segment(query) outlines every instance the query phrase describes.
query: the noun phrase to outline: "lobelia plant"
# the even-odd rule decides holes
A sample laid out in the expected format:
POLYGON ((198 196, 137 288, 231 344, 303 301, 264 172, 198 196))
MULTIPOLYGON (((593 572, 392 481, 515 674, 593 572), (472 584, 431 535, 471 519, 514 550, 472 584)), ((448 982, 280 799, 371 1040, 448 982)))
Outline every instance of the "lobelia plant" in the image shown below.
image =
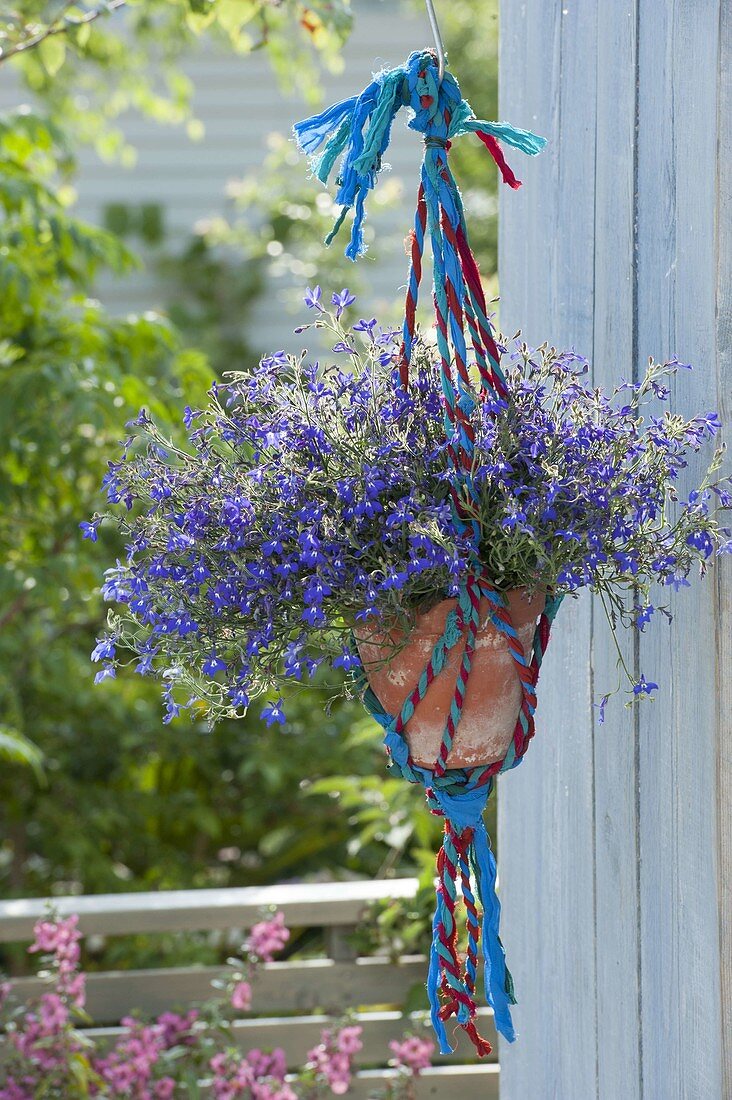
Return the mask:
MULTIPOLYGON (((683 364, 651 362, 642 380, 605 393, 582 380, 589 364, 574 353, 496 340, 448 154, 455 138, 472 133, 488 148, 507 184, 520 186, 503 156, 499 140, 534 156, 545 140, 508 124, 477 119, 440 57, 421 50, 397 68, 376 74, 364 91, 295 126, 295 135, 325 184, 339 157, 336 202, 342 207, 329 241, 354 211, 346 256, 355 260, 364 250, 365 199, 376 184, 395 117, 403 107, 425 142, 400 343, 372 317, 346 327, 342 315, 355 299, 345 288, 326 310, 319 287, 306 293, 306 303, 333 341, 326 363, 278 353, 213 390, 207 410, 186 410, 187 448, 176 447, 143 412, 119 462, 110 464, 106 488, 128 538, 128 557, 107 575, 106 594, 124 607, 94 651, 100 681, 115 674, 119 650, 133 653, 139 671, 162 677, 169 720, 186 707, 216 717, 238 714, 260 692, 274 693, 263 714, 267 722, 284 722, 282 699, 273 695, 283 681, 311 674, 322 661, 351 672, 367 709, 383 727, 392 769, 424 787, 429 808, 444 819, 427 986, 433 1025, 442 1054, 452 1051, 446 1025, 452 1017, 483 1057, 492 1048, 477 1030, 477 967, 482 952, 486 995, 499 1033, 512 1042, 514 991, 500 939, 496 866, 482 815, 496 775, 519 764, 534 733, 537 677, 562 599, 586 587, 602 599, 613 634, 627 624, 642 629, 656 609, 655 584, 685 586, 695 565, 703 574, 713 553, 732 549, 729 530, 718 525, 713 505, 731 506, 730 479, 714 481, 722 457, 718 451, 700 485, 685 498, 677 489, 680 471, 721 426, 714 412, 688 419, 672 413, 641 415, 642 405, 669 398, 668 380, 683 364), (432 245, 436 346, 421 336, 415 323, 426 240, 432 245), (461 896, 467 912, 466 950, 458 952, 456 905, 461 896)), ((658 685, 625 669, 632 699, 650 697, 658 685)), ((100 516, 84 528, 95 539, 100 516)))
MULTIPOLYGON (((261 965, 270 962, 282 951, 290 935, 280 911, 254 925, 243 948, 243 957, 229 960, 230 975, 214 982, 220 996, 182 1014, 167 1010, 149 1024, 131 1015, 122 1019, 121 1033, 110 1049, 103 1050, 78 1028, 93 1023, 86 1012, 86 976, 80 966, 81 950, 77 915, 61 918, 52 913, 36 924, 30 952, 42 955, 41 975, 50 987, 33 1003, 13 1004, 13 982, 0 982, 0 1017, 9 1043, 0 1090, 0 1100, 34 1100, 39 1097, 71 1100, 75 1097, 126 1098, 130 1100, 173 1100, 177 1097, 198 1096, 202 1087, 216 1100, 311 1100, 349 1093, 354 1070, 352 1061, 362 1048, 362 1027, 347 1018, 323 1030, 320 1043, 307 1053, 306 1065, 296 1073, 288 1073, 285 1051, 253 1049, 242 1055, 230 1035, 231 1021, 252 1009, 252 981, 261 965)), ((390 1044, 397 1073, 385 1088, 384 1100, 413 1100, 413 1081, 429 1063, 435 1044, 421 1036, 409 1034, 390 1044)))
MULTIPOLYGON (((130 655, 137 672, 163 679, 167 721, 187 707, 214 720, 243 713, 251 698, 312 674, 324 660, 338 671, 359 667, 351 632, 371 618, 407 637, 418 613, 457 593, 474 560, 472 540, 454 522, 451 506, 450 438, 442 432, 440 375, 435 349, 422 337, 416 345, 410 387, 400 388, 395 365, 395 333, 366 318, 347 326, 343 314, 354 298, 344 289, 327 310, 317 287, 305 299, 317 318, 301 328, 324 329, 332 341, 333 359, 326 364, 280 353, 263 358, 256 369, 213 386, 207 409, 185 412, 188 448, 172 443, 144 411, 105 479, 107 494, 128 541, 128 557, 107 572, 103 593, 121 606, 92 654, 104 680, 130 655)), ((588 362, 574 353, 514 342, 507 353, 509 397, 475 402, 468 413, 476 435, 469 484, 461 493, 461 506, 479 530, 478 557, 499 592, 548 590, 560 596, 588 588, 600 597, 614 633, 626 625, 642 630, 657 610, 671 618, 662 601, 663 586, 686 587, 695 566, 703 575, 714 552, 730 551, 729 530, 718 525, 712 505, 731 506, 729 479, 713 480, 723 452, 718 450, 700 487, 682 499, 675 489, 679 473, 721 426, 714 412, 686 419, 669 411, 642 417, 643 405, 669 399, 669 377, 690 367, 675 361, 651 364, 640 383, 621 382, 611 395, 587 383, 588 362)), ((649 696, 658 685, 627 670, 631 699, 649 696)), ((281 698, 262 712, 269 723, 286 721, 281 698)), ((92 539, 105 515, 82 525, 92 539)))

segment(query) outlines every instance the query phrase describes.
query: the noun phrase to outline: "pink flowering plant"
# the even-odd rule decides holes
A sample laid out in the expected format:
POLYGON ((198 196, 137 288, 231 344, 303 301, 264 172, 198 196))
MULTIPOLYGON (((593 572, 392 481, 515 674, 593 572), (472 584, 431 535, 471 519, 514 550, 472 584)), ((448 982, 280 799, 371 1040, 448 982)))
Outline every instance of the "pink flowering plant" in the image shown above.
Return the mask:
MULTIPOLYGON (((283 951, 290 935, 280 911, 253 925, 240 957, 229 959, 229 974, 214 983, 220 995, 182 1014, 168 1010, 149 1023, 134 1016, 123 1017, 119 1033, 110 1046, 80 1028, 93 1026, 86 1010, 85 976, 81 968, 80 934, 76 915, 64 918, 50 915, 36 924, 30 952, 41 956, 40 975, 49 986, 32 1004, 14 1004, 13 982, 0 982, 0 1021, 5 1031, 7 1044, 0 1087, 0 1100, 70 1100, 86 1097, 162 1100, 201 1096, 203 1088, 216 1100, 315 1100, 349 1093, 355 1058, 362 1048, 362 1027, 348 1018, 323 1030, 320 1042, 308 1052, 305 1065, 296 1072, 289 1072, 283 1049, 252 1049, 244 1053, 236 1046, 233 1022, 252 1007, 252 983, 258 969, 283 951)), ((399 1074, 387 1088, 389 1100, 410 1100, 412 1079, 428 1064, 433 1044, 409 1036, 400 1044, 391 1044, 399 1074)))
POLYGON ((398 1040, 393 1040, 388 1044, 393 1055, 393 1064, 398 1068, 405 1071, 409 1076, 416 1076, 431 1065, 431 1059, 435 1049, 434 1043, 429 1039, 419 1035, 409 1034, 398 1040))
MULTIPOLYGON (((214 385, 207 408, 185 411, 186 445, 169 440, 143 410, 104 481, 109 501, 127 539, 127 557, 108 571, 103 593, 119 606, 92 655, 103 681, 124 661, 162 681, 167 721, 186 708, 212 718, 242 715, 253 696, 272 693, 262 715, 267 722, 284 722, 281 685, 312 675, 323 661, 345 671, 358 666, 351 630, 368 617, 410 629, 415 614, 456 593, 475 565, 473 540, 450 506, 452 438, 445 437, 439 356, 425 337, 416 341, 408 390, 399 385, 395 333, 368 318, 345 322, 354 296, 344 289, 327 309, 319 287, 305 297, 315 317, 310 326, 325 331, 333 349, 324 361, 280 352, 264 357, 256 369, 214 385)), ((475 436, 471 473, 456 488, 463 512, 477 531, 480 564, 497 590, 540 589, 561 597, 588 588, 602 599, 613 632, 622 625, 642 630, 656 610, 666 613, 663 590, 686 588, 694 571, 704 574, 715 553, 732 549, 729 530, 718 525, 717 511, 732 506, 729 479, 715 479, 722 453, 716 452, 706 473, 685 496, 680 487, 682 472, 721 428, 714 411, 687 417, 665 409, 675 376, 688 368, 675 360, 650 364, 640 381, 621 381, 609 394, 587 382, 588 362, 575 354, 515 342, 503 351, 508 397, 462 398, 475 436)), ((648 696, 657 686, 627 670, 632 698, 648 696)), ((103 516, 81 525, 94 540, 103 516)))

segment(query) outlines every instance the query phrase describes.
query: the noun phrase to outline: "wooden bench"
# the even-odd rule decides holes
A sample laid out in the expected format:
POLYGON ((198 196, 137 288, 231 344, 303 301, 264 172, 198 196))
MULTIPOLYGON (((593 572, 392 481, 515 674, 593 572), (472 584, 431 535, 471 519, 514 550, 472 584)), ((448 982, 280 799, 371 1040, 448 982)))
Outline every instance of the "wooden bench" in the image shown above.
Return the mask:
MULTIPOLYGON (((303 1062, 307 1049, 316 1044, 330 1017, 355 1008, 363 1031, 364 1047, 357 1060, 360 1068, 349 1095, 369 1100, 393 1071, 388 1068, 389 1040, 400 1037, 404 1029, 424 1027, 421 1017, 404 1017, 400 1009, 410 988, 426 979, 426 959, 408 956, 395 962, 383 957, 354 957, 348 938, 370 904, 386 898, 411 898, 418 887, 415 879, 391 880, 121 894, 53 898, 53 905, 62 916, 77 912, 84 935, 146 934, 181 931, 235 931, 242 934, 261 918, 263 906, 282 910, 288 927, 324 929, 325 957, 267 964, 254 979, 254 1010, 262 1013, 237 1022, 232 1032, 243 1051, 255 1047, 282 1047, 292 1068, 303 1062)), ((102 1040, 116 1037, 120 1018, 135 1008, 150 1016, 212 996, 211 981, 222 974, 222 967, 191 966, 175 968, 89 973, 87 1007, 97 1025, 90 1033, 102 1040)), ((498 1061, 471 1064, 471 1047, 461 1039, 452 1057, 435 1056, 435 1066, 420 1077, 416 1097, 470 1100, 498 1100, 498 1061)), ((18 899, 0 903, 0 942, 31 941, 34 922, 46 912, 45 899, 18 899)), ((35 996, 42 986, 38 979, 18 979, 13 983, 20 997, 35 996)), ((485 1009, 482 1029, 495 1047, 495 1036, 490 1012, 485 1009)))

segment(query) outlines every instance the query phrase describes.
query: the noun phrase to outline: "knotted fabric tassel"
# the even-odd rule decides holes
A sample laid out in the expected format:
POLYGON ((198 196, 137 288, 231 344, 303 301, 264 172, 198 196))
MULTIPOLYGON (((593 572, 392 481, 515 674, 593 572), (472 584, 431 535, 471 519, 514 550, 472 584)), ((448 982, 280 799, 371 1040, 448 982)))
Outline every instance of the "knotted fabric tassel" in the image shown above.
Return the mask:
POLYGON ((317 150, 328 135, 338 131, 343 121, 351 121, 358 96, 353 96, 343 101, 332 105, 322 112, 296 124, 293 129, 300 147, 305 153, 312 154, 317 150))
POLYGON ((504 123, 476 120, 468 103, 462 98, 458 84, 448 71, 438 83, 433 53, 412 53, 404 65, 377 73, 361 94, 333 105, 324 111, 296 124, 293 129, 298 146, 312 158, 313 172, 322 183, 326 183, 338 157, 342 156, 337 182, 339 187, 334 200, 343 208, 326 243, 331 242, 343 223, 348 211, 354 208, 354 220, 346 255, 353 261, 364 252, 363 225, 367 193, 375 186, 390 139, 393 120, 401 107, 410 106, 414 113, 409 123, 410 128, 426 134, 437 114, 447 108, 450 119, 446 139, 470 132, 492 136, 530 155, 536 155, 543 147, 546 139, 504 123), (319 156, 315 155, 325 142, 325 147, 319 156))
POLYGON ((338 155, 343 154, 337 182, 339 186, 334 200, 343 208, 326 243, 331 242, 344 220, 349 209, 355 208, 351 239, 345 253, 352 261, 364 253, 363 226, 366 194, 375 186, 377 175, 382 167, 382 156, 389 144, 392 121, 402 104, 403 69, 380 72, 360 95, 335 105, 324 112, 295 125, 294 132, 299 148, 312 155, 325 140, 328 134, 332 135, 320 157, 313 160, 313 172, 321 181, 326 184, 338 155))
MULTIPOLYGON (((386 714, 374 694, 362 680, 365 706, 386 731, 384 741, 391 760, 390 767, 410 781, 424 785, 430 810, 445 819, 443 841, 437 860, 436 903, 433 919, 427 986, 432 1023, 442 1054, 452 1053, 445 1024, 453 1017, 481 1057, 491 1053, 491 1045, 480 1034, 477 1027, 476 979, 480 952, 482 958, 486 1001, 493 1010, 496 1028, 509 1042, 516 1038, 509 1007, 516 1002, 500 936, 500 905, 496 893, 496 866, 482 815, 493 786, 488 767, 439 773, 413 764, 403 732, 396 732, 403 724, 386 714), (466 909, 467 952, 462 966, 458 955, 456 910, 459 890, 466 909)), ((414 713, 413 695, 405 703, 406 713, 414 713)))
POLYGON ((509 1041, 516 1039, 509 1007, 515 1003, 512 984, 499 934, 500 906, 496 893, 496 866, 483 820, 483 812, 492 787, 491 781, 474 785, 470 779, 453 793, 438 786, 427 788, 428 802, 432 811, 446 817, 443 844, 437 859, 438 878, 428 985, 432 1020, 443 1054, 451 1052, 444 1024, 454 1016, 481 1056, 491 1052, 490 1044, 477 1031, 475 990, 479 941, 483 962, 486 1001, 493 1009, 496 1029, 509 1041), (456 947, 457 930, 455 910, 460 888, 467 915, 467 950, 464 964, 461 968, 456 947), (479 911, 471 886, 471 870, 475 884, 479 911))

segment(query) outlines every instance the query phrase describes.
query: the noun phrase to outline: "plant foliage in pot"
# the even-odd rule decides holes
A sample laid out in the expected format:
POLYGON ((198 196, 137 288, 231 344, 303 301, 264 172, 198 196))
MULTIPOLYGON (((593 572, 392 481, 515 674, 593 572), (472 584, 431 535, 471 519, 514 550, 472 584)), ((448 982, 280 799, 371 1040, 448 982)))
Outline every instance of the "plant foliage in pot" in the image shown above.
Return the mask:
MULTIPOLYGON (((394 113, 407 103, 426 147, 414 230, 405 323, 400 333, 353 312, 354 297, 345 289, 325 301, 318 286, 305 294, 310 328, 329 338, 327 356, 269 354, 254 368, 213 386, 206 409, 185 409, 186 446, 165 438, 144 410, 104 481, 108 498, 127 538, 127 558, 108 571, 103 592, 118 606, 93 654, 103 681, 123 662, 162 680, 167 721, 186 709, 211 719, 242 714, 253 697, 267 693, 266 722, 285 722, 280 686, 312 675, 323 662, 344 672, 384 728, 391 767, 426 787, 430 807, 445 818, 428 989, 441 1050, 450 1050, 444 1023, 453 1015, 482 1055, 490 1049, 475 1028, 477 959, 482 938, 486 991, 499 1030, 511 1040, 513 991, 498 933, 495 865, 481 815, 495 775, 518 762, 532 737, 536 682, 552 620, 563 598, 587 588, 602 601, 613 635, 623 627, 644 628, 664 586, 683 587, 731 542, 714 513, 732 504, 728 480, 715 481, 719 451, 701 485, 686 497, 677 492, 679 473, 720 428, 714 413, 687 418, 664 410, 670 376, 687 368, 675 360, 651 364, 639 383, 620 382, 611 394, 591 386, 588 363, 576 354, 497 339, 490 323, 448 159, 448 145, 459 133, 476 132, 511 182, 497 139, 535 153, 544 143, 526 132, 475 119, 449 72, 439 83, 435 55, 421 52, 398 69, 378 75, 366 91, 295 128, 306 152, 325 148, 314 169, 323 180, 341 153, 339 203, 356 211, 348 254, 360 253, 364 195, 374 185, 394 113), (414 320, 425 237, 432 239, 436 333, 420 334, 414 320), (466 953, 457 951, 455 904, 460 891, 468 909, 466 953)), ((630 701, 652 695, 657 685, 627 672, 630 701)), ((81 525, 91 539, 105 517, 81 525)))

